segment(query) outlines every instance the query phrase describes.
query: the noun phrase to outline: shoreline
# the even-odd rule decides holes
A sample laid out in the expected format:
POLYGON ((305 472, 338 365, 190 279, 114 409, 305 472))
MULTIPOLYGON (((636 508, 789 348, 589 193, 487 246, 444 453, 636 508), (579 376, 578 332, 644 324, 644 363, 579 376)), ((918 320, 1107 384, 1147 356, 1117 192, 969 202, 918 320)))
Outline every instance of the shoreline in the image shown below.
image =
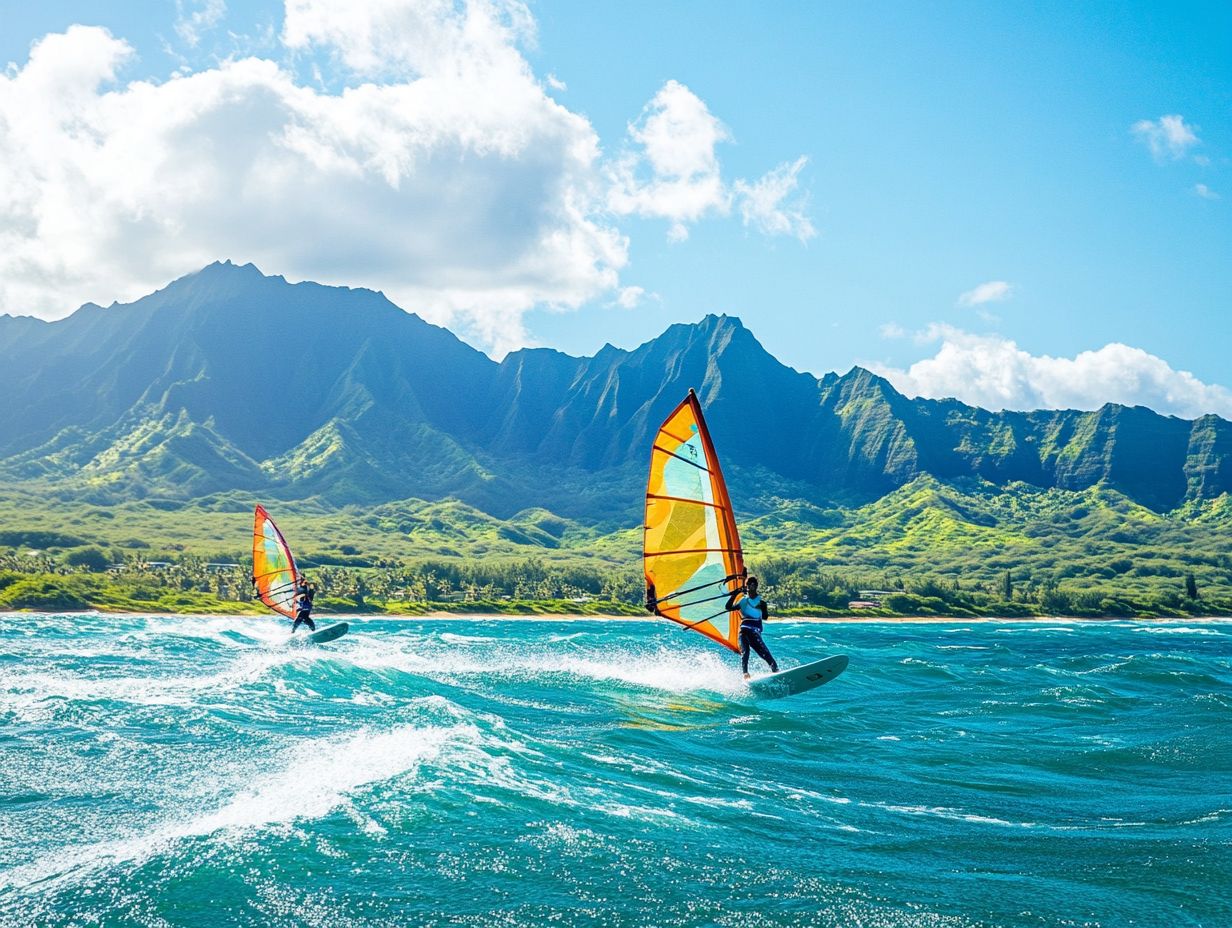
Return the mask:
MULTIPOLYGON (((1181 616, 1142 618, 1109 616, 1105 617, 1035 616, 1027 617, 988 616, 972 617, 921 616, 790 616, 769 618, 770 624, 963 624, 980 623, 1031 624, 1045 622, 1095 624, 1116 622, 1136 624, 1169 623, 1232 623, 1232 616, 1181 616)), ((390 613, 386 614, 360 613, 317 614, 317 622, 412 621, 438 621, 442 620, 532 622, 648 622, 671 621, 652 616, 636 616, 616 614, 533 614, 431 612, 419 614, 390 613)), ((130 618, 169 618, 198 619, 233 618, 268 620, 271 616, 257 614, 164 612, 93 610, 74 611, 52 610, 22 610, 10 612, 0 612, 0 620, 29 616, 86 616, 130 618)))

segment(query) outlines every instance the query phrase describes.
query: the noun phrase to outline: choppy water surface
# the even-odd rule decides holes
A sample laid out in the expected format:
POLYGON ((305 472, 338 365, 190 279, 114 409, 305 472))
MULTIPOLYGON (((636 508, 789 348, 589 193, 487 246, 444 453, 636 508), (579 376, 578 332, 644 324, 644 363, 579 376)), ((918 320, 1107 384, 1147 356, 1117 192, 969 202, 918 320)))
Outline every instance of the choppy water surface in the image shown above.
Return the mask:
POLYGON ((787 666, 841 651, 852 655, 849 672, 823 690, 787 700, 757 703, 743 689, 734 657, 668 623, 631 621, 359 620, 345 639, 312 651, 287 650, 282 626, 254 618, 0 617, 0 924, 54 926, 717 925, 1012 926, 1232 925, 1232 624, 772 624, 767 639, 787 666))

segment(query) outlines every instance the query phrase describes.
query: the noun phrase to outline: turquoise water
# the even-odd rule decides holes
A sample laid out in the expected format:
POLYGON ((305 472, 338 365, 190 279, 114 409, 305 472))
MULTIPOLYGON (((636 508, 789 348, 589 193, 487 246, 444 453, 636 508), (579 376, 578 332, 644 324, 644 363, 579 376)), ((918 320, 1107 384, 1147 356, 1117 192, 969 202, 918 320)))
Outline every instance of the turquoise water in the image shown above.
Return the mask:
POLYGON ((569 622, 359 620, 343 640, 311 651, 287 650, 280 626, 254 618, 0 616, 0 924, 7 926, 781 925, 888 926, 1232 926, 1232 624, 771 624, 767 639, 785 665, 847 652, 852 666, 839 680, 806 696, 758 704, 743 689, 734 658, 674 625, 626 620, 569 622))

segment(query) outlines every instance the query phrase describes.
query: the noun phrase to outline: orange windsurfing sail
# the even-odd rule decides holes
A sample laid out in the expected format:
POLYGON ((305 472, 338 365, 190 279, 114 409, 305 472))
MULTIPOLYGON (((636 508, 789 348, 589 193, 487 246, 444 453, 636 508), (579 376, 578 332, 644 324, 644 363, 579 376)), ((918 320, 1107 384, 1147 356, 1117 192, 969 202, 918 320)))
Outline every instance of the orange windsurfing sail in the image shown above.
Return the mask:
POLYGON ((253 572, 252 581, 259 597, 269 608, 289 618, 295 618, 294 604, 299 576, 291 550, 273 520, 262 506, 256 505, 254 516, 253 543, 253 572))
POLYGON ((654 438, 645 504, 644 535, 644 569, 647 587, 647 606, 652 612, 695 630, 734 651, 739 651, 739 614, 724 609, 726 598, 741 584, 745 570, 737 526, 721 469, 695 393, 691 392, 667 418, 654 438))

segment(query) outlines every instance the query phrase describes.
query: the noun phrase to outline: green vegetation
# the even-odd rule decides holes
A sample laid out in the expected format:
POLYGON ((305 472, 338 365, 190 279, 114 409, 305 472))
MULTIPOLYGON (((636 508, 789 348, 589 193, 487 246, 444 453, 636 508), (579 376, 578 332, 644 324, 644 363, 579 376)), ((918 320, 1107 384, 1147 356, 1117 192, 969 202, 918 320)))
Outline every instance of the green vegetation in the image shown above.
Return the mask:
POLYGON ((13 394, 0 407, 0 568, 0 608, 254 610, 247 577, 250 513, 257 498, 269 507, 321 589, 321 609, 414 612, 432 609, 638 611, 642 597, 639 544, 646 455, 656 423, 691 386, 700 388, 738 512, 748 562, 780 614, 843 614, 857 598, 878 603, 866 615, 1182 615, 1232 612, 1232 422, 1211 415, 1190 421, 1111 403, 1098 410, 986 411, 951 400, 909 399, 866 369, 816 378, 781 365, 734 317, 708 316, 694 325, 677 325, 631 352, 608 347, 590 359, 535 348, 512 352, 498 363, 370 291, 295 284, 227 263, 213 264, 127 307, 79 313, 46 327, 0 316, 0 359, 13 394), (262 368, 271 338, 307 330, 300 375, 281 384, 284 416, 272 416, 251 396, 250 372, 262 368), (741 441, 750 421, 759 425, 759 441, 741 441))
MULTIPOLYGON (((1074 491, 968 481, 948 484, 924 476, 874 502, 857 508, 827 507, 795 499, 762 498, 756 512, 740 514, 747 561, 762 580, 778 615, 848 615, 861 590, 880 590, 880 608, 858 610, 857 615, 1145 617, 1232 614, 1232 507, 1225 496, 1167 514, 1154 512, 1103 486, 1074 491)), ((455 500, 340 507, 309 500, 269 504, 300 554, 301 567, 319 584, 318 611, 417 614, 439 611, 523 614, 643 614, 638 528, 608 532, 534 508, 502 520, 455 500)), ((250 500, 234 495, 212 495, 193 504, 153 499, 108 506, 9 490, 0 499, 0 609, 261 612, 248 583, 250 500)))
MULTIPOLYGON (((532 615, 547 614, 636 615, 645 612, 632 598, 628 579, 613 572, 606 577, 589 568, 550 567, 535 558, 522 561, 475 566, 459 561, 354 568, 322 566, 308 571, 321 590, 316 602, 319 613, 421 614, 442 612, 532 615)), ((35 554, 0 554, 0 610, 72 611, 93 608, 115 611, 198 613, 266 613, 265 607, 253 599, 246 567, 208 562, 191 555, 165 561, 128 556, 101 574, 68 562, 69 556, 46 552, 35 554)))

